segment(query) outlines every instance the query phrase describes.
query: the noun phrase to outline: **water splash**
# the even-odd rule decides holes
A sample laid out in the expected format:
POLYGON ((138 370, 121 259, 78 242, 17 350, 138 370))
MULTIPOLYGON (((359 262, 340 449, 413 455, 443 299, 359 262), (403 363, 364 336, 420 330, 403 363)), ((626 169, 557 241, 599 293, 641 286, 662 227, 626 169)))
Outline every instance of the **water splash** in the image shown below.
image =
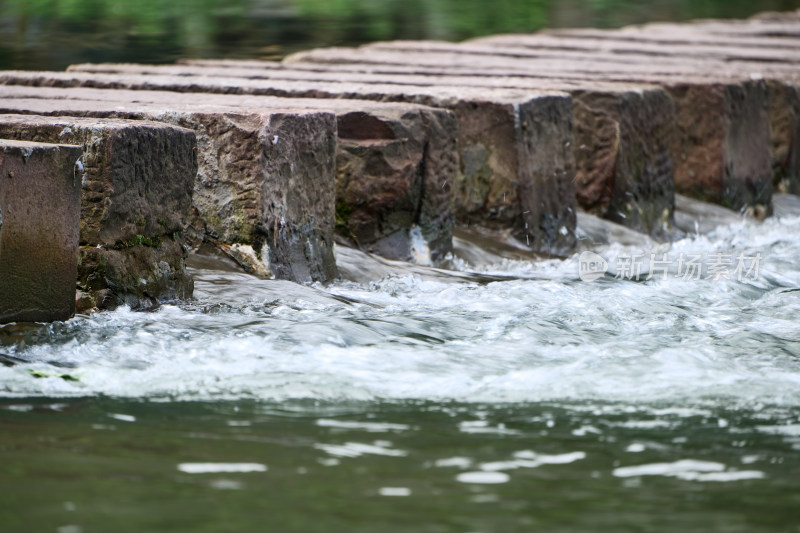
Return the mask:
MULTIPOLYGON (((682 253, 744 252, 763 255, 759 278, 745 282, 732 279, 688 281, 674 277, 646 281, 618 280, 610 274, 590 284, 578 279, 577 255, 563 261, 494 256, 478 265, 455 259, 461 273, 416 266, 406 271, 393 263, 381 262, 380 280, 343 281, 327 287, 258 280, 241 273, 209 269, 195 270, 197 300, 182 306, 165 306, 153 313, 138 313, 122 308, 43 327, 23 343, 6 349, 8 356, 23 363, 0 368, 1 396, 107 396, 179 400, 251 398, 280 401, 289 399, 495 402, 596 400, 694 405, 800 405, 800 298, 800 218, 787 216, 760 223, 742 220, 674 243, 664 252, 673 258, 682 253)), ((626 245, 612 244, 594 248, 613 264, 620 255, 640 252, 641 241, 626 245)))

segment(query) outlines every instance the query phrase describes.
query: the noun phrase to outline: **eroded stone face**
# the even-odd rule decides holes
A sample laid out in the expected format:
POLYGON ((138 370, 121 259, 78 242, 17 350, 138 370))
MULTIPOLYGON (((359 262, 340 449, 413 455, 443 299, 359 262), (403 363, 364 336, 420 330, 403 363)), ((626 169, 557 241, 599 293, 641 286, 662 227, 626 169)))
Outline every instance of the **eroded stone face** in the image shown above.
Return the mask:
POLYGON ((636 91, 574 91, 577 130, 576 141, 577 179, 578 197, 583 207, 610 219, 642 232, 665 236, 671 231, 674 206, 674 194, 672 144, 675 134, 675 109, 667 93, 658 87, 636 91))
POLYGON ((452 194, 458 163, 456 144, 457 125, 454 116, 447 111, 399 105, 395 113, 390 110, 339 114, 337 119, 339 140, 337 158, 336 221, 338 234, 363 249, 386 257, 435 265, 452 250, 452 194), (422 241, 418 245, 412 233, 416 229, 422 241))
POLYGON ((676 108, 679 135, 675 137, 676 191, 701 199, 717 203, 735 210, 760 207, 767 212, 771 212, 772 178, 772 158, 770 150, 769 100, 765 82, 754 81, 738 83, 710 83, 706 85, 675 83, 667 86, 676 108))
POLYGON ((0 323, 18 321, 23 322, 65 320, 72 316, 75 310, 75 287, 80 215, 80 183, 74 173, 74 166, 82 152, 81 147, 75 146, 0 140, 0 210, 2 214, 2 226, 0 230, 0 323))
POLYGON ((778 190, 794 194, 800 194, 800 82, 770 81, 768 85, 770 100, 770 117, 773 181, 778 190))
POLYGON ((335 117, 332 113, 313 113, 299 114, 275 112, 269 115, 266 130, 265 168, 261 185, 260 223, 256 230, 255 245, 268 249, 273 272, 279 278, 300 281, 331 281, 337 274, 333 250, 335 187, 334 169, 336 152, 335 117))
POLYGON ((185 267, 186 252, 181 242, 170 237, 164 237, 156 244, 137 244, 121 248, 101 248, 83 245, 80 249, 78 279, 79 294, 78 303, 80 310, 113 308, 119 305, 127 305, 133 309, 147 309, 156 307, 162 302, 189 299, 193 294, 194 282, 185 267))
POLYGON ((575 197, 574 180, 575 164, 572 146, 573 128, 571 100, 565 95, 541 95, 517 102, 469 101, 458 102, 453 109, 459 121, 459 150, 461 158, 461 171, 455 192, 456 219, 462 224, 483 226, 490 229, 507 230, 521 243, 536 251, 558 255, 569 252, 575 244, 575 197))

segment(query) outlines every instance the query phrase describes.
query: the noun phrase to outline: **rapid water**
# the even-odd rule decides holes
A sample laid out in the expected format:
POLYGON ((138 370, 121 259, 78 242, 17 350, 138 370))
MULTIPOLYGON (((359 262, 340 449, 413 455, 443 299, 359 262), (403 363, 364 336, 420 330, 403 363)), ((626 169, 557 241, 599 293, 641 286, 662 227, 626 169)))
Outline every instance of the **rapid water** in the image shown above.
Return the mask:
MULTIPOLYGON (((650 250, 614 245, 598 249, 613 271, 591 284, 578 279, 578 255, 563 261, 523 261, 504 258, 478 269, 456 258, 459 269, 480 275, 454 274, 418 267, 411 273, 395 269, 385 278, 367 283, 340 282, 328 287, 259 280, 238 272, 195 268, 196 301, 147 313, 120 310, 84 316, 35 331, 6 352, 29 363, 0 369, 0 391, 6 396, 105 396, 173 400, 252 399, 278 401, 290 399, 497 402, 584 400, 709 404, 800 406, 800 267, 800 217, 788 216, 760 223, 743 221, 675 242, 667 251, 672 270, 647 281, 646 267, 640 280, 617 280, 613 273, 621 258, 650 250), (730 258, 762 256, 757 272, 737 280, 730 265, 730 279, 686 280, 676 272, 679 255, 699 255, 707 265, 720 253, 730 258), (40 378, 67 373, 72 379, 40 378)), ((367 261, 358 254, 349 261, 367 261)))
POLYGON ((664 246, 636 236, 626 243, 591 246, 610 267, 599 279, 587 283, 579 275, 579 253, 565 260, 533 261, 510 249, 488 251, 461 239, 450 271, 392 263, 340 248, 338 260, 348 280, 322 287, 258 280, 209 259, 195 259, 196 300, 146 313, 120 309, 33 329, 1 327, 6 365, 0 368, 1 492, 18 496, 0 499, 0 515, 12 520, 10 529, 71 532, 113 530, 257 531, 267 519, 276 531, 535 531, 800 531, 800 215, 795 208, 763 222, 736 219, 664 246), (624 279, 626 260, 644 254, 641 279, 624 279), (700 280, 685 279, 684 259, 701 257, 700 280), (757 271, 733 272, 739 258, 759 258, 757 271), (647 265, 652 250, 667 270, 647 265), (209 508, 189 504, 197 500, 218 502, 209 508), (730 258, 730 270, 720 270, 720 258, 730 258))

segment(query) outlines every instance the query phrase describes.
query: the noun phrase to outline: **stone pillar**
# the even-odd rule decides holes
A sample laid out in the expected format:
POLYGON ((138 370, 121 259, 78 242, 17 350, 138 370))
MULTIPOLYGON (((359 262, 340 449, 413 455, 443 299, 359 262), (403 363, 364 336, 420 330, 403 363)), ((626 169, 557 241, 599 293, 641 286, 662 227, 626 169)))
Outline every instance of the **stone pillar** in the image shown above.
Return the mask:
POLYGON ((76 289, 80 216, 81 182, 74 165, 83 152, 79 146, 0 140, 0 323, 20 321, 24 322, 66 320, 74 314, 76 289))

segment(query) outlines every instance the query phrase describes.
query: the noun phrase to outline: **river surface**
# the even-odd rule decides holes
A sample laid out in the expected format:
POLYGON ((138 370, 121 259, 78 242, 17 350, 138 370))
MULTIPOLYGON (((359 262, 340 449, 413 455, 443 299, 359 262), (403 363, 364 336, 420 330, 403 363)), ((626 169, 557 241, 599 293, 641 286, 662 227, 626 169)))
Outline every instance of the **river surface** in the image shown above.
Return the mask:
POLYGON ((61 70, 75 62, 131 62, 164 63, 187 57, 204 58, 277 59, 290 53, 320 46, 350 46, 378 40, 407 39, 460 40, 478 36, 509 32, 530 32, 550 27, 616 27, 653 21, 683 21, 696 18, 745 18, 761 11, 789 11, 800 7, 799 0, 545 0, 321 0, 1 0, 0 5, 0 69, 61 70))
POLYGON ((339 261, 350 281, 310 286, 254 279, 210 258, 193 260, 197 300, 144 313, 121 309, 36 328, 1 327, 5 367, 0 365, 0 528, 3 532, 186 531, 406 532, 633 531, 800 532, 800 217, 796 209, 761 223, 739 220, 655 249, 666 269, 645 266, 638 281, 624 267, 627 258, 650 252, 647 241, 592 247, 609 265, 608 273, 589 283, 579 278, 579 254, 564 260, 532 261, 512 253, 484 250, 461 238, 451 271, 385 262, 340 248, 339 261), (701 280, 686 275, 679 259, 702 256, 701 280), (738 257, 759 258, 758 271, 734 272, 738 257), (721 257, 733 257, 727 279, 719 266, 721 257))

